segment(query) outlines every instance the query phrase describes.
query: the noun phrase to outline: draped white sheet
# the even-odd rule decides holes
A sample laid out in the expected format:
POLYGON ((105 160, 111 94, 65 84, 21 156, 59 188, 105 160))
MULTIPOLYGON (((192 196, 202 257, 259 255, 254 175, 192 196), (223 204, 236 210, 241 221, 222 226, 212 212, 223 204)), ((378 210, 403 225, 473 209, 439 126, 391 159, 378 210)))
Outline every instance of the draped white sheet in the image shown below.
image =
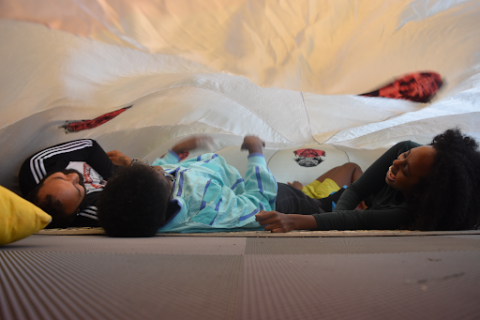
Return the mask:
MULTIPOLYGON (((291 163, 291 150, 303 145, 328 144, 338 151, 338 158, 322 170, 349 160, 361 163, 364 168, 384 149, 399 141, 410 139, 426 144, 435 134, 457 125, 467 133, 480 139, 480 4, 479 0, 449 1, 320 0, 316 1, 198 0, 131 1, 123 0, 2 0, 0 4, 0 143, 0 184, 15 190, 17 173, 22 161, 33 152, 60 142, 86 137, 97 139, 105 149, 118 149, 132 156, 149 160, 162 154, 177 139, 192 133, 209 133, 215 138, 213 148, 228 157, 232 146, 239 146, 245 134, 256 134, 266 141, 268 157, 281 180, 291 180, 288 171, 305 170, 296 166, 284 170, 280 163, 291 163), (441 73, 445 85, 433 101, 427 104, 388 99, 359 97, 355 95, 376 89, 406 73, 425 70, 441 73), (59 127, 67 120, 91 119, 129 104, 133 107, 109 122, 95 129, 67 134, 59 127), (368 153, 363 148, 379 150, 368 153)), ((305 180, 310 180, 311 172, 299 175, 305 180)), ((239 157, 229 155, 234 163, 239 157)))

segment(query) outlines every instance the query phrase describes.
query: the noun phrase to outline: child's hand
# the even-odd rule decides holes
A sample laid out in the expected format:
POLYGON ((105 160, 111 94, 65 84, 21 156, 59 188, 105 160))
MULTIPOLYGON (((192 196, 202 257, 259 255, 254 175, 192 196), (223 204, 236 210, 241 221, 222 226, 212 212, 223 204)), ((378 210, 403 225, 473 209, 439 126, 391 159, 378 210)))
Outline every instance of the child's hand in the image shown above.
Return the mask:
POLYGON ((241 150, 248 150, 250 154, 253 153, 262 153, 265 143, 256 136, 246 136, 243 143, 241 147, 241 150))
POLYGON ((287 184, 299 190, 302 190, 303 186, 300 182, 296 181, 292 182, 294 183, 287 182, 287 184))
POLYGON ((288 232, 292 230, 296 230, 296 227, 294 219, 296 215, 291 215, 285 214, 275 211, 259 211, 261 212, 255 215, 257 221, 261 225, 265 227, 265 231, 270 231, 273 233, 284 233, 288 232))
POLYGON ((180 142, 171 149, 174 152, 178 155, 184 152, 193 150, 197 148, 201 148, 210 149, 210 145, 213 141, 212 137, 202 135, 198 135, 186 139, 180 142))
POLYGON ((283 233, 288 232, 292 230, 314 230, 318 229, 318 226, 314 216, 310 215, 288 214, 281 213, 276 211, 261 211, 254 216, 256 220, 260 225, 265 227, 265 231, 270 231, 273 233, 283 233))
POLYGON ((129 166, 132 160, 132 159, 126 156, 122 153, 117 150, 113 150, 115 151, 110 151, 106 153, 114 165, 121 166, 129 166))

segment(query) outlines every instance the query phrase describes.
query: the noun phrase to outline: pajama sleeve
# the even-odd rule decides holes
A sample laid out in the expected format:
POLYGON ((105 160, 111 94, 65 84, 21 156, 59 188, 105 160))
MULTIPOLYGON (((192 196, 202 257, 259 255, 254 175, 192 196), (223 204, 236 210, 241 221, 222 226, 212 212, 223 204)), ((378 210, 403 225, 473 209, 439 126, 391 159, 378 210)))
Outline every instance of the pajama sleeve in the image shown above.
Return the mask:
POLYGON ((164 156, 160 158, 156 158, 151 164, 153 166, 163 165, 168 164, 177 164, 180 160, 179 156, 174 152, 171 150, 169 150, 164 156))

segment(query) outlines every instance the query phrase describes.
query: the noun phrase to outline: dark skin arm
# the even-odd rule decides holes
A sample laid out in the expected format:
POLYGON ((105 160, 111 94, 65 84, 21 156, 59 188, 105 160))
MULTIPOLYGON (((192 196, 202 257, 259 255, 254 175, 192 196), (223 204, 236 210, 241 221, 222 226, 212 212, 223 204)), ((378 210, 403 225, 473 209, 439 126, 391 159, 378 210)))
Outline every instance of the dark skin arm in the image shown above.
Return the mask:
POLYGON ((265 226, 265 231, 270 231, 273 233, 284 233, 288 232, 292 230, 317 230, 318 228, 317 223, 314 217, 310 215, 286 214, 281 213, 276 211, 259 211, 261 212, 255 215, 257 221, 260 225, 265 226))
MULTIPOLYGON (((284 233, 293 230, 317 230, 317 222, 313 216, 293 214, 285 214, 274 211, 262 211, 255 215, 255 216, 260 225, 265 226, 265 230, 274 233, 284 233)), ((262 153, 265 143, 255 136, 246 136, 241 147, 242 150, 249 150, 249 153, 262 153)))
POLYGON ((265 143, 257 137, 255 136, 246 136, 243 143, 241 147, 241 150, 248 150, 249 154, 256 153, 262 153, 263 155, 263 148, 265 145, 265 143))
POLYGON ((128 157, 119 151, 118 150, 114 150, 106 153, 114 165, 121 166, 127 166, 131 164, 132 159, 128 157))
MULTIPOLYGON (((208 146, 212 139, 211 137, 199 135, 200 136, 194 136, 186 139, 178 143, 170 149, 178 155, 184 152, 193 150, 199 147, 203 147, 208 146)), ((108 156, 113 163, 118 166, 127 166, 131 164, 132 159, 117 150, 113 150, 113 151, 106 152, 108 156)))
POLYGON ((189 151, 202 147, 208 147, 211 142, 212 142, 212 138, 208 136, 199 135, 197 136, 193 136, 182 141, 178 143, 170 149, 178 155, 182 153, 183 152, 189 151))

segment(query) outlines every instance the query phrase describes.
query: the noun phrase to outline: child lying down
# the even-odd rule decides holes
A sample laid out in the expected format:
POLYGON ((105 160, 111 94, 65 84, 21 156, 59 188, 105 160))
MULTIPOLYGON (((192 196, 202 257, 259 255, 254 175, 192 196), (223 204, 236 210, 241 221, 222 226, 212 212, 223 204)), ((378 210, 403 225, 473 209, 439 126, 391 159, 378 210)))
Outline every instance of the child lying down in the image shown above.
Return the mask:
POLYGON ((101 225, 109 236, 153 236, 157 232, 208 232, 254 230, 264 230, 255 219, 257 214, 274 210, 284 213, 318 214, 324 212, 323 207, 331 204, 333 196, 325 199, 314 199, 292 186, 277 182, 267 166, 263 153, 263 143, 258 137, 250 136, 245 137, 241 150, 248 150, 248 167, 243 179, 237 169, 226 163, 225 159, 216 154, 210 153, 179 163, 179 154, 196 148, 207 138, 199 136, 188 139, 176 145, 163 157, 157 159, 148 165, 140 161, 133 160, 117 151, 107 153, 113 163, 123 167, 110 178, 98 201, 98 216, 101 225))

